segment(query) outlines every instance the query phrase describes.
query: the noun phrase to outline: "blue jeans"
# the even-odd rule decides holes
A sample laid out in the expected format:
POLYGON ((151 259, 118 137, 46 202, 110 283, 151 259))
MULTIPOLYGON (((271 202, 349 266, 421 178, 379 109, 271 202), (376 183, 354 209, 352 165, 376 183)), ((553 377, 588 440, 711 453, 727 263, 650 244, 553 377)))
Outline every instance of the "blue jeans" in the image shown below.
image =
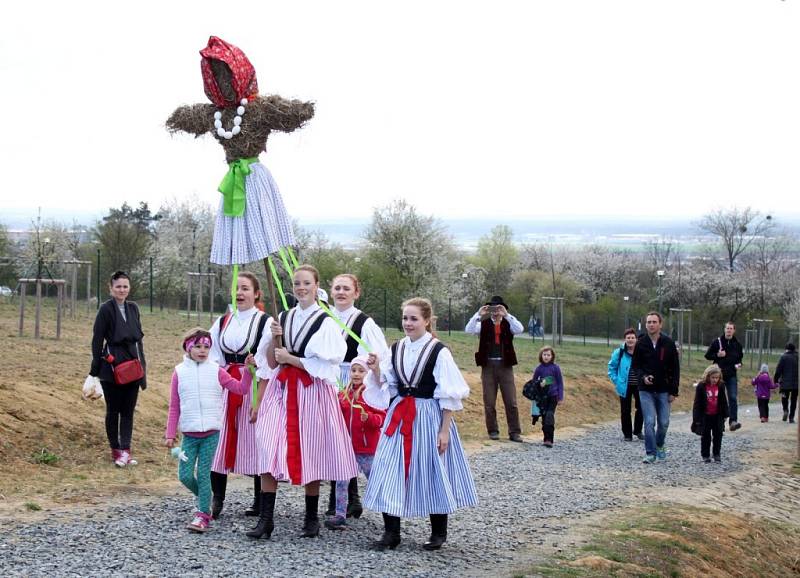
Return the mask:
POLYGON ((724 380, 729 406, 729 423, 738 422, 738 403, 737 399, 738 393, 738 383, 737 376, 735 375, 724 380))
POLYGON ((647 455, 656 455, 656 447, 663 447, 669 425, 670 415, 670 411, 669 394, 665 392, 661 393, 644 391, 640 391, 639 394, 644 423, 645 447, 647 455))

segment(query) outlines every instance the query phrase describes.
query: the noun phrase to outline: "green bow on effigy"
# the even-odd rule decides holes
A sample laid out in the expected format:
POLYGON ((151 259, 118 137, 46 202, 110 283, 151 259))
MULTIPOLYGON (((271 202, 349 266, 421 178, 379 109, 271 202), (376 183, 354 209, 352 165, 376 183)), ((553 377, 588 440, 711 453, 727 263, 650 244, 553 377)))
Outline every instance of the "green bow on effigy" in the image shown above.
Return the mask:
POLYGON ((229 163, 229 170, 221 182, 218 188, 219 192, 223 194, 223 211, 225 216, 234 217, 241 217, 244 212, 246 202, 245 177, 251 173, 249 165, 258 161, 258 157, 238 159, 236 161, 229 163))

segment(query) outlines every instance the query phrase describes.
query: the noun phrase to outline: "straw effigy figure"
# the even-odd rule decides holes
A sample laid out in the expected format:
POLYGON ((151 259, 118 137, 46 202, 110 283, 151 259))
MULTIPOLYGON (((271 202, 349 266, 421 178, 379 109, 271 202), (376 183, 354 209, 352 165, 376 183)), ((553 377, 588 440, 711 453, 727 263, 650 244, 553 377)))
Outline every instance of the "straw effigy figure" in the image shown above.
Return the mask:
POLYGON ((201 68, 205 92, 212 103, 180 106, 171 115, 165 124, 170 132, 186 132, 199 137, 209 132, 224 148, 229 170, 219 186, 222 196, 215 225, 210 261, 222 265, 237 265, 265 259, 272 253, 295 244, 293 232, 278 187, 269 170, 257 160, 260 153, 265 152, 267 138, 272 130, 291 132, 303 126, 314 114, 314 103, 285 99, 277 95, 259 96, 255 70, 242 50, 213 35, 201 52, 201 68))

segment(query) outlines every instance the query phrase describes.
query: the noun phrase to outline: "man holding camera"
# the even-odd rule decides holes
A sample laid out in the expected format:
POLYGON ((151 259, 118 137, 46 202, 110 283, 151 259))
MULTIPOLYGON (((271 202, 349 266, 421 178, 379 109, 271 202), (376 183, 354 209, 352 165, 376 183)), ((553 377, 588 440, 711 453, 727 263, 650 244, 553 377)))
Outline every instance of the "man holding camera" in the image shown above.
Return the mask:
POLYGON ((513 345, 513 336, 524 331, 523 325, 508 312, 508 308, 500 296, 494 296, 475 313, 466 325, 465 332, 479 335, 479 349, 475 354, 476 364, 481 367, 481 376, 486 426, 489 437, 493 440, 499 440, 499 430, 495 408, 498 389, 500 390, 505 408, 510 441, 522 442, 513 370, 513 366, 518 363, 513 345))
POLYGON ((670 405, 678 395, 680 371, 678 351, 673 340, 661 332, 662 318, 659 312, 649 312, 646 317, 646 333, 638 338, 635 346, 630 370, 639 385, 639 393, 644 423, 645 444, 646 454, 643 463, 651 463, 667 459, 665 443, 670 417, 670 405))

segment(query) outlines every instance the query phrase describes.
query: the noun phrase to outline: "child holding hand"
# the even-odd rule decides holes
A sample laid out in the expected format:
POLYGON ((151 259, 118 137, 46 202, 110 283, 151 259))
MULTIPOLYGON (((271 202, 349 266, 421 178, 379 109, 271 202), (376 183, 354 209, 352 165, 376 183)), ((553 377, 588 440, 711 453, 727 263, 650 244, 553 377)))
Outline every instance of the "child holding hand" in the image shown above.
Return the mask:
MULTIPOLYGON (((178 428, 183 436, 182 449, 185 459, 181 457, 178 474, 180 480, 197 498, 198 510, 186 528, 195 532, 206 532, 209 526, 211 517, 211 492, 210 470, 219 439, 219 431, 222 425, 223 388, 244 396, 251 385, 251 371, 244 371, 241 382, 232 377, 216 363, 208 359, 212 343, 210 332, 197 327, 187 333, 182 343, 185 354, 183 362, 176 366, 172 376, 171 391, 165 439, 165 445, 169 448, 174 448, 178 428)), ((252 355, 246 361, 250 366, 253 362, 252 355)))
POLYGON ((772 389, 776 389, 780 386, 773 382, 769 374, 768 365, 765 363, 761 365, 759 374, 751 381, 754 388, 754 393, 756 397, 760 416, 761 423, 767 423, 769 418, 769 403, 772 389))

